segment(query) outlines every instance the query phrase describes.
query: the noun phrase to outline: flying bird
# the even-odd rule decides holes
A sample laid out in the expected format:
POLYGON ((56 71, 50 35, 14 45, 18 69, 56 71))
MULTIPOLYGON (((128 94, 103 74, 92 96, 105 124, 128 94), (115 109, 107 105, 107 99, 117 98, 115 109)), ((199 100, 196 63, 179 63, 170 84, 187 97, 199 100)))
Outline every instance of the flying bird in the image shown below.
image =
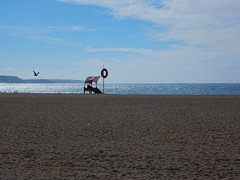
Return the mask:
POLYGON ((37 74, 33 69, 34 76, 38 76, 39 72, 37 74))

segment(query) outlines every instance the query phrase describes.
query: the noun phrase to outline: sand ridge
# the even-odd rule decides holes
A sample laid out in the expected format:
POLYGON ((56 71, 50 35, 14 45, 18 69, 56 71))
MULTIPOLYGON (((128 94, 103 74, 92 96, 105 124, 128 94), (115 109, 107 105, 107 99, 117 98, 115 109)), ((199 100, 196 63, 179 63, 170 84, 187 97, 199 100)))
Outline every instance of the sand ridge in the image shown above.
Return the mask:
POLYGON ((150 95, 103 95, 63 94, 0 94, 0 179, 206 179, 210 178, 215 179, 240 179, 240 96, 172 96, 150 95))

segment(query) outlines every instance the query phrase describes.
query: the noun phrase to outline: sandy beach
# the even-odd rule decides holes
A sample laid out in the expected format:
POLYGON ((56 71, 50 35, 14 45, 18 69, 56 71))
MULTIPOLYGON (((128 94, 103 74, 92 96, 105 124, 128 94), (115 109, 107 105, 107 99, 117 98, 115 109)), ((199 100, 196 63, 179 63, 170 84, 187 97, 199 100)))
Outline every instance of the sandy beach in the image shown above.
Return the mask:
POLYGON ((0 94, 0 179, 135 179, 240 179, 240 96, 172 96, 150 95, 111 95, 57 94, 0 94))

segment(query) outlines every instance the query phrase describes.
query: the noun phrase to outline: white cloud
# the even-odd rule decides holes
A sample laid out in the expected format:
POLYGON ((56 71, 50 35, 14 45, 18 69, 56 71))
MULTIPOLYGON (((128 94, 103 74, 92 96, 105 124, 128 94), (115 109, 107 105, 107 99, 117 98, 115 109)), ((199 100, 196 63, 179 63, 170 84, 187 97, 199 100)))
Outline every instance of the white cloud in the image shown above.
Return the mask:
MULTIPOLYGON (((169 49, 162 50, 125 48, 87 48, 87 51, 91 53, 108 53, 108 58, 91 59, 81 60, 78 66, 74 66, 74 68, 80 67, 79 72, 84 72, 84 76, 89 73, 89 67, 91 67, 92 74, 99 71, 98 70, 103 64, 110 69, 111 72, 108 81, 111 82, 144 82, 148 83, 165 82, 192 82, 238 82, 240 63, 236 60, 226 60, 225 57, 221 57, 218 51, 208 51, 208 49, 203 49, 192 46, 179 46, 177 45, 169 49), (123 59, 119 53, 118 56, 111 55, 111 52, 117 52, 125 54, 123 59), (218 58, 216 62, 216 57, 218 58)), ((100 58, 102 54, 98 54, 100 58)))
MULTIPOLYGON (((240 30, 240 0, 202 0, 198 1, 186 0, 123 0, 119 1, 111 0, 58 0, 63 2, 76 3, 82 5, 94 5, 110 9, 112 14, 117 18, 121 19, 128 18, 133 18, 145 21, 152 22, 156 32, 154 33, 149 33, 149 36, 163 42, 182 42, 184 45, 207 49, 210 51, 218 51, 222 53, 225 52, 232 57, 232 53, 239 58, 238 54, 238 50, 240 47, 240 38, 239 34, 240 30), (162 30, 164 26, 165 31, 162 30)), ((118 50, 123 51, 123 48, 118 50)))
POLYGON ((123 0, 119 1, 111 0, 58 0, 64 2, 75 3, 83 5, 94 5, 110 9, 113 15, 119 18, 127 18, 131 17, 139 19, 153 22, 157 24, 164 25, 182 25, 188 22, 188 26, 193 26, 198 27, 204 24, 209 24, 209 22, 216 24, 219 23, 217 20, 221 19, 228 23, 229 23, 229 19, 238 21, 240 4, 239 0, 210 0, 212 1, 204 0, 199 1, 185 0, 123 0))
POLYGON ((10 71, 11 71, 11 72, 16 70, 12 67, 7 67, 3 70, 10 71))
POLYGON ((85 29, 81 26, 62 26, 58 27, 52 26, 46 26, 48 27, 44 27, 47 31, 54 32, 68 32, 81 31, 85 29))
POLYGON ((126 53, 139 54, 149 56, 154 56, 159 53, 161 52, 156 50, 150 49, 144 49, 128 48, 93 48, 89 47, 85 49, 89 52, 122 52, 126 53))
POLYGON ((13 26, 2 24, 0 24, 0 29, 1 31, 5 31, 10 33, 23 34, 42 34, 54 32, 69 32, 80 31, 84 30, 84 27, 80 26, 34 26, 30 27, 20 26, 13 26))
MULTIPOLYGON (((99 72, 99 68, 104 64, 109 68, 111 76, 109 76, 108 80, 114 79, 113 82, 213 82, 228 82, 232 81, 239 82, 240 70, 240 55, 239 51, 240 47, 240 0, 137 0, 57 0, 66 3, 75 3, 81 5, 93 5, 105 8, 115 17, 119 19, 125 19, 130 18, 150 22, 150 26, 148 36, 161 42, 171 42, 167 49, 144 49, 120 47, 105 47, 99 48, 89 47, 85 49, 90 54, 87 60, 82 59, 79 65, 69 65, 69 68, 76 68, 78 72, 81 72, 81 77, 89 74, 92 75, 99 72), (124 53, 127 60, 123 60, 116 56, 111 56, 111 52, 117 52, 124 53), (95 53, 109 53, 106 57, 112 60, 103 60, 100 55, 98 60, 96 55, 90 56, 95 53)), ((50 43, 64 43, 64 39, 60 37, 54 37, 53 32, 66 32, 81 31, 85 29, 80 26, 70 26, 56 27, 52 26, 24 27, 9 26, 0 24, 0 30, 12 35, 50 43)), ((76 72, 71 71, 72 77, 76 72)))
POLYGON ((38 26, 30 27, 16 26, 12 26, 1 24, 0 25, 0 31, 2 31, 12 36, 14 36, 22 38, 34 40, 41 41, 49 43, 62 44, 64 43, 65 39, 61 38, 55 37, 52 34, 56 32, 65 33, 79 31, 81 31, 85 29, 81 26, 38 26))
POLYGON ((84 80, 87 76, 94 75, 99 75, 103 64, 105 65, 109 72, 109 76, 106 80, 106 83, 143 83, 141 82, 150 83, 181 83, 186 82, 190 83, 203 82, 238 82, 237 73, 238 75, 237 69, 227 62, 208 62, 204 63, 200 66, 198 66, 198 62, 186 62, 184 63, 175 58, 175 60, 164 59, 160 59, 157 61, 153 61, 141 57, 136 55, 128 58, 128 61, 122 61, 121 58, 109 61, 106 59, 98 58, 100 59, 89 59, 81 60, 81 62, 73 62, 68 65, 68 72, 73 74, 68 76, 75 76, 77 71, 78 77, 75 78, 80 78, 84 80), (222 72, 224 71, 228 72, 225 74, 222 72))
POLYGON ((127 18, 136 19, 152 23, 152 25, 149 29, 148 37, 155 39, 161 42, 171 42, 167 49, 144 49, 117 47, 87 48, 87 52, 105 53, 118 52, 128 54, 128 61, 116 60, 109 65, 111 68, 115 81, 121 81, 123 75, 127 82, 222 82, 239 82, 240 70, 239 71, 240 63, 240 55, 239 51, 240 47, 240 0, 176 0, 123 0, 119 1, 113 0, 58 0, 67 3, 76 3, 80 5, 96 5, 108 9, 113 16, 119 19, 125 19, 127 18), (121 77, 118 75, 122 73, 124 68, 124 73, 121 77))
POLYGON ((38 41, 41 41, 49 43, 61 44, 65 43, 65 40, 60 38, 51 37, 45 36, 31 36, 30 39, 38 41))
POLYGON ((208 49, 200 49, 193 46, 182 46, 176 45, 171 47, 171 49, 165 49, 161 50, 153 49, 147 49, 127 48, 89 48, 91 47, 86 48, 87 51, 92 53, 96 53, 117 52, 125 53, 129 54, 132 58, 135 54, 136 59, 140 59, 145 58, 143 59, 148 59, 148 61, 157 61, 168 62, 166 61, 179 62, 185 64, 193 63, 198 62, 204 62, 207 60, 211 60, 215 58, 219 52, 215 51, 208 52, 208 49))

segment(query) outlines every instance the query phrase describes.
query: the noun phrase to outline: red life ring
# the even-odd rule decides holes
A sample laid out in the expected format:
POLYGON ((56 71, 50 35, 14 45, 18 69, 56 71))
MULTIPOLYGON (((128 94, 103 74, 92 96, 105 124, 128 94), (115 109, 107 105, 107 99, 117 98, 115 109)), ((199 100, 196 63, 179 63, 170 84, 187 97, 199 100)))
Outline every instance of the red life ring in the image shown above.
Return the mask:
POLYGON ((103 68, 101 72, 101 76, 104 78, 106 78, 108 75, 108 70, 105 68, 103 68))

